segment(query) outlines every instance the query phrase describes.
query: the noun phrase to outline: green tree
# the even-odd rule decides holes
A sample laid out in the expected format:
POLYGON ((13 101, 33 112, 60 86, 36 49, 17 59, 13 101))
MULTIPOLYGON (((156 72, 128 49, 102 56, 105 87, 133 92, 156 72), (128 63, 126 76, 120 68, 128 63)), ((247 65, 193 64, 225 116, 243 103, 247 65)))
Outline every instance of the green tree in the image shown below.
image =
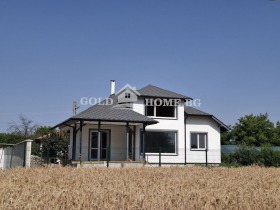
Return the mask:
POLYGON ((69 135, 68 133, 64 133, 53 131, 52 131, 47 135, 42 137, 44 138, 41 139, 42 145, 42 149, 43 157, 46 159, 50 157, 58 157, 64 160, 68 159, 67 158, 68 152, 69 138, 70 140, 69 135))
POLYGON ((51 127, 49 126, 41 126, 37 128, 35 132, 35 138, 39 138, 49 134, 50 132, 51 134, 51 127))
POLYGON ((16 134, 4 133, 0 133, 0 143, 11 144, 15 144, 20 142, 26 139, 24 138, 26 137, 16 134))
POLYGON ((260 146, 263 144, 270 144, 275 145, 275 132, 274 123, 269 120, 268 118, 268 114, 267 113, 265 114, 261 114, 254 116, 256 115, 250 114, 240 118, 234 127, 232 131, 232 134, 236 143, 239 144, 244 143, 247 145, 251 145, 260 146))
POLYGON ((228 145, 236 143, 234 141, 234 137, 232 131, 231 132, 232 128, 230 124, 228 127, 230 128, 230 131, 225 131, 221 132, 221 144, 224 145, 228 145))
POLYGON ((280 124, 279 120, 276 124, 275 133, 275 140, 274 145, 279 146, 280 146, 280 124))

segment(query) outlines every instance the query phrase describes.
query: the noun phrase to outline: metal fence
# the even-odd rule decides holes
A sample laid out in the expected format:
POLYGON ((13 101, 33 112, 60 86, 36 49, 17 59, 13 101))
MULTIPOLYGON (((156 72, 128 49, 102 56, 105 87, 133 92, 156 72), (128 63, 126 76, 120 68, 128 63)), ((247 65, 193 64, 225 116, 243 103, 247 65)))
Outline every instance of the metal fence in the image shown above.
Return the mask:
POLYGON ((150 148, 147 150, 156 152, 149 152, 145 153, 145 158, 142 151, 138 148, 135 149, 134 154, 131 150, 127 153, 127 147, 114 147, 110 148, 108 147, 100 150, 100 156, 98 159, 98 153, 95 151, 91 151, 86 148, 82 151, 82 159, 79 158, 79 154, 77 154, 76 158, 71 160, 74 162, 95 162, 104 162, 108 166, 114 162, 129 162, 133 163, 134 161, 139 162, 144 162, 147 164, 156 166, 171 165, 191 165, 195 164, 202 165, 217 165, 221 163, 221 151, 218 149, 202 149, 198 150, 187 148, 178 148, 174 151, 160 147, 156 149, 150 148))
POLYGON ((15 144, 0 144, 0 168, 6 168, 25 167, 30 167, 31 155, 31 148, 32 140, 25 140, 25 141, 15 144))

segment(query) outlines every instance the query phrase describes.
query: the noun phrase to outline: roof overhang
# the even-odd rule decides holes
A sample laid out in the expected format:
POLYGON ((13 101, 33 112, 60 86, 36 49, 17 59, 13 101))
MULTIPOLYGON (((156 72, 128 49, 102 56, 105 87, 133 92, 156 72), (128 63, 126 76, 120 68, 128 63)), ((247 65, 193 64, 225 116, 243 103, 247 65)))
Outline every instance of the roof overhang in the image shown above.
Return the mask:
POLYGON ((76 123, 78 123, 82 121, 84 123, 97 124, 100 122, 109 125, 107 124, 113 125, 111 124, 117 125, 130 123, 132 125, 137 125, 142 124, 149 125, 156 124, 159 122, 155 120, 147 121, 142 121, 124 120, 120 120, 102 119, 94 119, 80 118, 76 118, 72 117, 74 118, 70 118, 52 127, 51 129, 67 127, 73 127, 72 125, 76 123), (97 123, 94 123, 95 122, 97 123))
POLYGON ((193 98, 187 97, 180 97, 182 98, 174 97, 169 97, 157 96, 145 95, 141 95, 138 97, 146 98, 150 98, 157 99, 155 98, 164 99, 175 99, 186 100, 184 101, 189 100, 193 100, 193 98))
POLYGON ((224 131, 230 131, 230 128, 217 118, 213 115, 205 115, 193 114, 189 114, 185 113, 185 116, 189 116, 204 117, 209 117, 213 119, 213 120, 219 124, 220 128, 224 131))

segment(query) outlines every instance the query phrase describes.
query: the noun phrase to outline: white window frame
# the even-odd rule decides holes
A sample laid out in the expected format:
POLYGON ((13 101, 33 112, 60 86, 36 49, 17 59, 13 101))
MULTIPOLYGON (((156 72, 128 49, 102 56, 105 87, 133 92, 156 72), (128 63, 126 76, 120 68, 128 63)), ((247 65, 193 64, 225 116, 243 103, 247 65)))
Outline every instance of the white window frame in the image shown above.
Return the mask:
POLYGON ((190 150, 197 151, 203 151, 207 150, 208 146, 208 133, 206 132, 190 132, 190 150), (193 135, 191 134, 196 134, 197 136, 197 138, 196 139, 198 148, 192 148, 191 142, 192 142, 191 136, 193 135), (205 147, 204 148, 200 148, 199 141, 199 135, 201 134, 205 135, 204 143, 205 147))
POLYGON ((177 106, 173 106, 174 108, 174 117, 162 117, 154 115, 156 114, 156 107, 158 106, 153 106, 153 114, 152 116, 147 114, 147 108, 150 106, 145 106, 145 116, 150 117, 156 119, 177 119, 177 106))

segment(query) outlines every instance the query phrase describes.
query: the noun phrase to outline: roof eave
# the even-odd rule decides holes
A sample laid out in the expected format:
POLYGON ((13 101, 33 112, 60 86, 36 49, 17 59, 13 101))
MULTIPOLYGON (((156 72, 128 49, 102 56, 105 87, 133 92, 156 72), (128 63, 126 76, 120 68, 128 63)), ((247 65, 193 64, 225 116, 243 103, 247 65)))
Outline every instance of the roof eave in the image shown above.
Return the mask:
POLYGON ((202 116, 206 117, 210 117, 220 125, 220 127, 224 128, 226 132, 227 131, 230 131, 230 128, 227 126, 217 118, 213 115, 209 114, 210 115, 202 114, 189 114, 185 112, 186 115, 184 116, 188 115, 186 116, 197 116, 204 117, 202 116))
POLYGON ((169 97, 157 96, 145 95, 141 95, 138 97, 141 97, 146 98, 144 97, 149 98, 160 98, 165 99, 163 98, 170 99, 174 99, 189 100, 193 100, 193 98, 189 97, 169 97))
POLYGON ((141 121, 133 120, 122 120, 106 119, 96 119, 80 118, 76 118, 72 117, 74 118, 70 118, 52 127, 51 129, 54 129, 62 126, 66 126, 71 127, 71 124, 81 121, 86 121, 107 122, 123 122, 138 123, 142 123, 147 125, 151 125, 159 123, 159 122, 155 120, 145 121, 139 120, 141 121), (66 123, 71 121, 72 121, 73 121, 70 125, 66 123))

